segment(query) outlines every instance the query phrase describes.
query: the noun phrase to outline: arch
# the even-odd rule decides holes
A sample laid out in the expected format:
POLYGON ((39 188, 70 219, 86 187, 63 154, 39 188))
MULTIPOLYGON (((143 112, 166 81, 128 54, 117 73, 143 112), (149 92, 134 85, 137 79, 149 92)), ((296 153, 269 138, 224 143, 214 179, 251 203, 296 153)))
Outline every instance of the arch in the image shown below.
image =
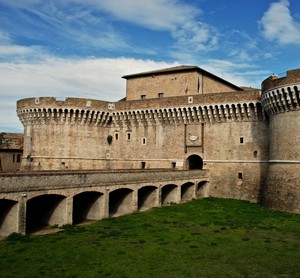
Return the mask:
POLYGON ((102 212, 101 210, 101 206, 103 194, 99 192, 91 191, 87 191, 89 192, 82 192, 78 194, 73 197, 73 224, 78 224, 83 222, 87 220, 97 220, 101 219, 102 212))
POLYGON ((181 201, 183 202, 188 201, 194 198, 195 196, 195 184, 191 182, 187 182, 181 186, 181 201))
POLYGON ((208 181, 202 181, 198 183, 196 187, 196 197, 197 199, 204 198, 208 197, 208 181))
POLYGON ((7 235, 18 231, 18 202, 16 201, 5 199, 0 199, 0 235, 7 235))
POLYGON ((158 199, 157 192, 157 187, 153 186, 147 186, 140 188, 138 191, 138 211, 144 211, 149 209, 157 205, 158 204, 157 199, 158 199))
POLYGON ((41 195, 28 200, 27 202, 26 219, 26 233, 35 232, 45 228, 45 227, 55 225, 61 225, 66 224, 67 220, 66 200, 65 196, 56 194, 49 194, 45 195, 41 195))
POLYGON ((112 217, 118 216, 126 214, 133 212, 133 201, 132 203, 133 195, 133 190, 126 188, 121 188, 123 189, 118 189, 113 191, 109 193, 109 216, 112 217))
POLYGON ((187 165, 189 170, 196 170, 203 169, 203 159, 198 155, 192 154, 194 155, 190 155, 187 159, 187 165))
POLYGON ((173 184, 167 184, 161 188, 161 205, 166 205, 172 203, 178 203, 178 189, 177 185, 173 184))

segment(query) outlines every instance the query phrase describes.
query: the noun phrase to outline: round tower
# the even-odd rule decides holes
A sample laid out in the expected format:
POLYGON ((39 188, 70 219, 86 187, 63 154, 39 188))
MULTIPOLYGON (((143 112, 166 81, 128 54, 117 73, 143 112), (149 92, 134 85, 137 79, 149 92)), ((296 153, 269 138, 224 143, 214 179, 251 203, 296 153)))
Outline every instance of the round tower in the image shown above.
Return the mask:
POLYGON ((48 97, 30 98, 17 101, 17 113, 20 120, 24 126, 24 146, 23 157, 20 170, 31 170, 35 171, 44 170, 67 170, 90 169, 102 169, 106 167, 105 160, 107 154, 108 144, 106 141, 107 136, 105 127, 110 120, 109 114, 110 104, 106 102, 96 100, 75 98, 68 98, 64 100, 48 97))
POLYGON ((300 213, 300 69, 287 71, 287 76, 279 78, 277 75, 273 75, 262 82, 262 94, 261 101, 264 108, 269 117, 269 138, 270 147, 269 168, 266 182, 263 193, 263 202, 268 207, 298 213, 300 213))

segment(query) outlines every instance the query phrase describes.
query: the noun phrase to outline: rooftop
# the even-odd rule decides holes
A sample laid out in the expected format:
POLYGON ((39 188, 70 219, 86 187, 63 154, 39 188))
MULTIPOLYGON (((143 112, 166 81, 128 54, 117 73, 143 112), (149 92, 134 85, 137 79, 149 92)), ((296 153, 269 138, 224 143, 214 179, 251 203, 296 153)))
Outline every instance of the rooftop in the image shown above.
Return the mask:
POLYGON ((6 133, 2 132, 4 133, 0 133, 0 150, 19 150, 23 149, 23 145, 24 141, 23 134, 15 133, 6 133))

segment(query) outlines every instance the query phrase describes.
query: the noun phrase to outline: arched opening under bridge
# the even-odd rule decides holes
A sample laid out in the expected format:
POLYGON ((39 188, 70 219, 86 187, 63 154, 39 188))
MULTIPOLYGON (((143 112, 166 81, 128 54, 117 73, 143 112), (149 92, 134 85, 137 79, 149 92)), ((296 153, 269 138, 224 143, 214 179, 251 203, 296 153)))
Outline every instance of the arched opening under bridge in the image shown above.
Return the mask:
POLYGON ((177 185, 173 184, 167 184, 161 188, 161 205, 165 205, 173 203, 178 203, 178 189, 177 185))
POLYGON ((99 192, 96 192, 92 191, 90 192, 83 192, 78 194, 73 197, 73 224, 78 224, 88 220, 97 220, 101 219, 101 202, 103 194, 99 192))
POLYGON ((121 188, 123 189, 118 189, 113 191, 109 193, 109 216, 112 217, 118 216, 126 214, 134 212, 133 211, 133 206, 132 202, 133 194, 133 190, 126 188, 121 188))
POLYGON ((181 201, 184 202, 191 200, 195 197, 195 187, 194 183, 190 182, 187 182, 181 186, 181 201))
POLYGON ((17 231, 18 225, 18 202, 12 200, 4 199, 0 199, 0 235, 7 235, 17 231))
POLYGON ((198 183, 196 189, 196 195, 197 199, 199 199, 209 197, 208 190, 209 192, 208 185, 208 181, 202 181, 198 183))
POLYGON ((144 211, 149 209, 157 205, 157 197, 158 199, 157 192, 157 188, 154 186, 147 186, 140 188, 138 191, 138 211, 144 211))
POLYGON ((32 198, 27 201, 26 220, 26 233, 36 232, 43 229, 48 226, 61 225, 66 224, 67 215, 66 204, 66 200, 65 196, 54 194, 46 194, 48 195, 43 195, 32 198))

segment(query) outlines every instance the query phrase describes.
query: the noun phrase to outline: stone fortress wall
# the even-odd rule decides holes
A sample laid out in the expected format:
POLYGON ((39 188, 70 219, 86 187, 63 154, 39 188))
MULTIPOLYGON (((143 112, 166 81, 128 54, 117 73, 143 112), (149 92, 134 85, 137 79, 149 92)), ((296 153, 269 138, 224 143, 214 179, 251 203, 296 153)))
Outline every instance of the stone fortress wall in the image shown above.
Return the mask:
POLYGON ((207 73, 196 67, 182 68, 143 75, 139 82, 136 75, 127 76, 127 100, 112 103, 95 100, 68 98, 62 102, 52 98, 32 98, 18 101, 18 115, 25 128, 24 153, 22 164, 22 170, 86 170, 95 169, 106 170, 129 169, 172 169, 176 170, 193 169, 195 163, 211 173, 208 189, 208 196, 242 199, 254 202, 264 202, 269 206, 285 210, 299 212, 300 205, 298 197, 299 174, 296 170, 299 165, 299 145, 299 128, 299 88, 300 76, 299 71, 289 71, 286 79, 278 79, 286 85, 294 84, 286 95, 279 93, 271 93, 278 85, 272 76, 273 84, 268 78, 263 84, 263 94, 258 90, 253 89, 243 90, 230 83, 212 75, 202 78, 207 73), (187 95, 183 92, 187 81, 189 87, 194 84, 187 95), (179 80, 173 97, 171 84, 179 80), (163 87, 156 87, 158 78, 170 81, 158 83, 163 87), (142 90, 143 81, 156 86, 145 85, 146 90, 142 90), (280 195, 287 183, 291 190, 285 189, 286 193, 280 195), (279 171, 288 171, 289 175, 278 175, 279 171), (161 92, 165 93, 162 98, 157 94, 161 92), (201 91, 197 90, 199 79, 201 91), (291 198, 286 200, 286 194, 291 198))

